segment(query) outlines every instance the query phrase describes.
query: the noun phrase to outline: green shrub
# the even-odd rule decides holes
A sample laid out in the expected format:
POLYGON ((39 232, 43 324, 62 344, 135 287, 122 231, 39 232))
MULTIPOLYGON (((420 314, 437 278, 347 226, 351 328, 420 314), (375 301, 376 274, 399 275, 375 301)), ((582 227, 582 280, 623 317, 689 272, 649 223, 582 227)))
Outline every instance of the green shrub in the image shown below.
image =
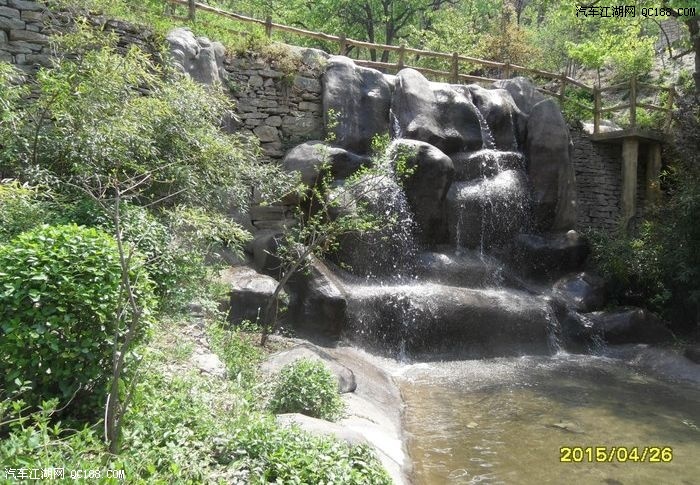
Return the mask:
MULTIPOLYGON (((117 245, 111 237, 100 230, 73 225, 43 226, 22 234, 0 248, 0 370, 5 390, 16 388, 16 380, 33 382, 33 390, 25 399, 34 404, 53 397, 69 399, 79 387, 92 393, 95 399, 101 400, 104 392, 103 385, 110 373, 115 336, 122 338, 125 330, 119 317, 121 306, 121 267, 117 245)), ((153 303, 152 285, 145 271, 137 266, 140 262, 136 259, 133 263, 131 278, 136 298, 143 309, 144 326, 137 328, 137 336, 143 336, 153 303)))
POLYGON ((281 371, 270 404, 272 411, 277 414, 282 413, 300 413, 310 416, 333 421, 339 418, 343 414, 344 406, 339 394, 337 380, 322 362, 315 360, 301 359, 284 367, 281 371))
POLYGON ((24 185, 20 185, 16 180, 0 181, 0 243, 8 241, 22 232, 33 228, 48 221, 51 213, 47 204, 38 198, 38 189, 24 185))

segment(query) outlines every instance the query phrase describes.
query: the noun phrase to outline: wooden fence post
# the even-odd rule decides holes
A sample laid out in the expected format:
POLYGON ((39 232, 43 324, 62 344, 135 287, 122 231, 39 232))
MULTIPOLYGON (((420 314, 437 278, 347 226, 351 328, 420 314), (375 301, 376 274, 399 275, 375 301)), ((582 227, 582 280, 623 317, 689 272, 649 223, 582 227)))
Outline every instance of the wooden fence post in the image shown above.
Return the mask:
POLYGON ((503 66, 502 75, 502 79, 509 79, 510 77, 510 64, 508 60, 506 60, 503 66))
POLYGON ((559 97, 560 103, 563 103, 565 96, 565 92, 567 81, 567 75, 565 71, 561 76, 560 79, 560 88, 559 97))
POLYGON ((675 93, 673 86, 671 86, 668 91, 667 106, 668 110, 664 128, 665 132, 670 132, 673 116, 674 97, 675 93))
POLYGON ((459 55, 456 51, 452 54, 451 69, 451 82, 455 84, 458 83, 459 79, 459 55))
POLYGON ((188 0, 188 19, 191 21, 195 21, 196 13, 196 0, 188 0))
POLYGON ((343 56, 346 54, 347 44, 346 39, 346 35, 342 32, 339 37, 339 55, 343 56))
POLYGON ((595 134, 599 133, 600 126, 601 108, 601 95, 599 87, 594 86, 593 90, 594 98, 594 108, 593 112, 594 118, 594 129, 593 133, 595 134))
POLYGON ((630 80, 630 128, 633 129, 636 127, 636 116, 637 92, 637 88, 636 83, 637 85, 636 75, 632 75, 634 76, 630 80))
POLYGON ((269 14, 266 18, 265 31, 266 36, 270 39, 272 32, 272 18, 269 14))
POLYGON ((400 48, 398 54, 398 60, 397 64, 398 68, 399 71, 404 68, 405 56, 405 47, 406 47, 404 42, 400 43, 400 48))

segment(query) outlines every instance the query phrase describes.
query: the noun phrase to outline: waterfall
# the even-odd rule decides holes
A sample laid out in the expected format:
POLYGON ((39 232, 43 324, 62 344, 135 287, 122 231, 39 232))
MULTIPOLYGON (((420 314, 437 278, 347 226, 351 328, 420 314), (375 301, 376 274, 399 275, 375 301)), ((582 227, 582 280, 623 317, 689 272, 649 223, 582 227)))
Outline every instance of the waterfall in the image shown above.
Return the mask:
POLYGON ((495 149, 495 140, 486 120, 481 112, 476 105, 471 104, 474 106, 480 126, 482 139, 482 148, 487 149, 495 149))

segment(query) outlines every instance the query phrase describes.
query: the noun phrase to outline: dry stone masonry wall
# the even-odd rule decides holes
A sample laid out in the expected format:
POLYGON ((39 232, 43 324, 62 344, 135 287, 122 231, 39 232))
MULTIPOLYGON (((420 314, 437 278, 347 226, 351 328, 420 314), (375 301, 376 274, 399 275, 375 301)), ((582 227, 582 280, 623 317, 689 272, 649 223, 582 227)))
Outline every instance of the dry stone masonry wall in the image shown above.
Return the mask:
POLYGON ((237 103, 241 130, 255 135, 259 138, 265 154, 271 158, 280 159, 292 147, 308 140, 321 139, 323 135, 323 124, 321 96, 322 91, 321 80, 326 56, 323 52, 311 49, 291 49, 291 53, 298 61, 296 72, 291 73, 280 70, 274 61, 262 59, 252 55, 226 59, 224 65, 228 75, 228 85, 237 103))
POLYGON ((45 25, 49 17, 45 8, 41 3, 22 0, 0 0, 0 61, 8 62, 15 65, 20 69, 28 73, 34 72, 38 65, 48 65, 50 49, 49 44, 49 38, 45 31, 45 25))

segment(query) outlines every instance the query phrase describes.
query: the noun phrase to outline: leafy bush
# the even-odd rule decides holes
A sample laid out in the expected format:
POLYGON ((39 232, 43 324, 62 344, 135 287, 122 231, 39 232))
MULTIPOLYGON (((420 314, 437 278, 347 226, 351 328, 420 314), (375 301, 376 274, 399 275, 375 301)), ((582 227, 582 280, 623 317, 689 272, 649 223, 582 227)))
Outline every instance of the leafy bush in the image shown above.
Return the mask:
MULTIPOLYGON (((115 337, 122 337, 125 330, 120 324, 121 300, 121 265, 116 243, 110 236, 99 230, 72 225, 54 227, 45 226, 23 233, 6 245, 0 247, 0 371, 5 389, 17 388, 16 380, 33 382, 33 391, 27 394, 27 400, 34 404, 53 397, 68 399, 80 388, 91 391, 95 399, 101 401, 104 391, 103 386, 110 372, 115 337)), ((131 277, 135 295, 143 309, 144 322, 148 322, 149 314, 153 306, 152 285, 138 259, 133 259, 131 277)), ((137 329, 138 336, 144 335, 145 324, 137 329)))
POLYGON ((326 368, 322 362, 315 360, 301 359, 284 367, 281 371, 270 404, 271 410, 275 413, 301 413, 313 417, 334 421, 342 415, 344 406, 339 394, 337 381, 333 374, 326 368))
POLYGON ((22 232, 33 228, 49 220, 52 212, 47 203, 39 198, 39 193, 37 189, 26 185, 20 185, 18 181, 8 180, 0 181, 0 243, 8 241, 22 232))

